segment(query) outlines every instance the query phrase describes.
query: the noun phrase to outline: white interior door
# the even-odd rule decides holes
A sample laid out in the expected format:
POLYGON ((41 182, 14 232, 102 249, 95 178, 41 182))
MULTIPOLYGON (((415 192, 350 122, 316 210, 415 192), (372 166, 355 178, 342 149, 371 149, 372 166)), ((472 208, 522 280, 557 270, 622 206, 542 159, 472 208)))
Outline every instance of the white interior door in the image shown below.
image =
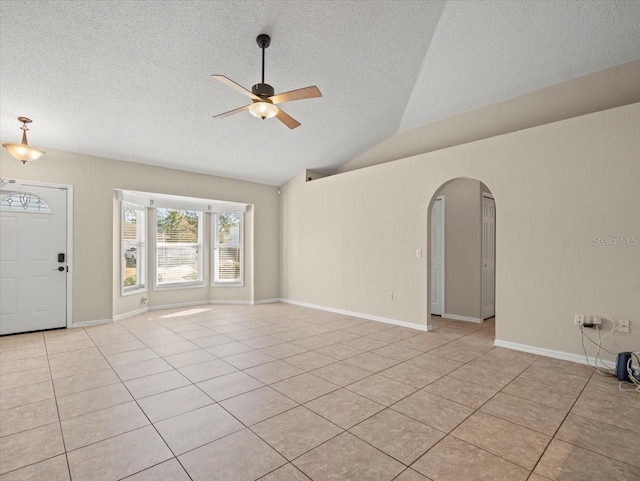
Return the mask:
POLYGON ((483 226, 482 249, 483 254, 482 287, 482 312, 483 320, 495 316, 495 202, 493 198, 483 197, 482 203, 483 219, 482 228, 483 226))
POLYGON ((432 209, 431 222, 431 297, 431 315, 443 315, 444 311, 444 201, 442 197, 438 197, 434 202, 432 209))
POLYGON ((0 189, 0 334, 18 333, 66 326, 67 280, 66 236, 67 222, 67 189, 6 182, 0 189))

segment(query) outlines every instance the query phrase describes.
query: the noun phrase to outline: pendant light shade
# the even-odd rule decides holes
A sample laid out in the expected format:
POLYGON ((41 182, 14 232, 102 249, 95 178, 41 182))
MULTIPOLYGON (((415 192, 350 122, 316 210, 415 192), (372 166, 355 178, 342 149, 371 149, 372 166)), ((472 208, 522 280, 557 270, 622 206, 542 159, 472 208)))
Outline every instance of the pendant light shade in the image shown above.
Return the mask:
POLYGON ((23 132, 22 139, 22 143, 19 144, 9 143, 2 144, 2 147, 8 150, 13 157, 23 162, 23 164, 36 160, 47 152, 42 149, 28 145, 27 138, 28 124, 33 121, 25 117, 19 117, 18 120, 24 124, 20 128, 23 132))

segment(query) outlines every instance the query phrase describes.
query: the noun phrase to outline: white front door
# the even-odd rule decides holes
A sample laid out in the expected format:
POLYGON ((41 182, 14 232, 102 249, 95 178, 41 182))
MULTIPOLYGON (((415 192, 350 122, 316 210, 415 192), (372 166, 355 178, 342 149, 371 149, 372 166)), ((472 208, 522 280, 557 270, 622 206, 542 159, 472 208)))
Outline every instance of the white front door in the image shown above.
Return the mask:
POLYGON ((34 186, 27 183, 3 183, 0 189, 0 335, 63 327, 67 325, 67 302, 67 190, 55 187, 34 186))
POLYGON ((432 209, 431 222, 431 300, 431 315, 443 315, 444 309, 444 205, 444 201, 442 197, 438 197, 434 202, 432 209))
POLYGON ((482 243, 482 260, 483 264, 482 275, 482 312, 483 320, 495 316, 495 202, 493 198, 483 197, 482 202, 482 210, 483 214, 482 223, 483 232, 482 243))

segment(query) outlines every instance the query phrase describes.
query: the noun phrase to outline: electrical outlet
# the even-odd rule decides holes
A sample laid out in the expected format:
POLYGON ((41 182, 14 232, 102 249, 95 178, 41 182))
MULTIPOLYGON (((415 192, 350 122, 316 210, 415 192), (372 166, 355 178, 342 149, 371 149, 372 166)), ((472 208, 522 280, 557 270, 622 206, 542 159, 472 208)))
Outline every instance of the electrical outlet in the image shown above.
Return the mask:
POLYGON ((387 297, 388 300, 392 301, 393 299, 393 292, 388 292, 387 297))
POLYGON ((619 321, 618 319, 618 331, 624 333, 629 333, 630 331, 630 323, 628 320, 624 320, 620 319, 619 321))
POLYGON ((602 320, 599 316, 595 315, 575 314, 574 324, 579 326, 586 325, 589 327, 598 326, 602 324, 602 320))

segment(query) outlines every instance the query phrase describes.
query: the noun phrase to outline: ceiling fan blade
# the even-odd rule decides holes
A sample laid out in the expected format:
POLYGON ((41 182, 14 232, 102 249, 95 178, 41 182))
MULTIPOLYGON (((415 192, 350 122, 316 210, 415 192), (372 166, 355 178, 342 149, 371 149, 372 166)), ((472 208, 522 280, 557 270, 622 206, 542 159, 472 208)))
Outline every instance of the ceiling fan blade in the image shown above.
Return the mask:
POLYGON ((292 117, 287 114, 282 110, 279 108, 276 117, 279 120, 289 128, 293 130, 301 125, 299 122, 292 117))
POLYGON ((229 111, 213 116, 213 118, 222 118, 230 116, 248 109, 251 104, 248 105, 243 107, 242 107, 229 111))
POLYGON ((307 87, 291 91, 275 95, 269 98, 275 104, 304 99, 321 97, 322 95, 318 88, 314 86, 307 87))
POLYGON ((255 100, 260 100, 260 97, 256 96, 252 92, 248 90, 231 80, 225 76, 221 75, 212 75, 212 77, 221 82, 227 85, 249 97, 255 100))

